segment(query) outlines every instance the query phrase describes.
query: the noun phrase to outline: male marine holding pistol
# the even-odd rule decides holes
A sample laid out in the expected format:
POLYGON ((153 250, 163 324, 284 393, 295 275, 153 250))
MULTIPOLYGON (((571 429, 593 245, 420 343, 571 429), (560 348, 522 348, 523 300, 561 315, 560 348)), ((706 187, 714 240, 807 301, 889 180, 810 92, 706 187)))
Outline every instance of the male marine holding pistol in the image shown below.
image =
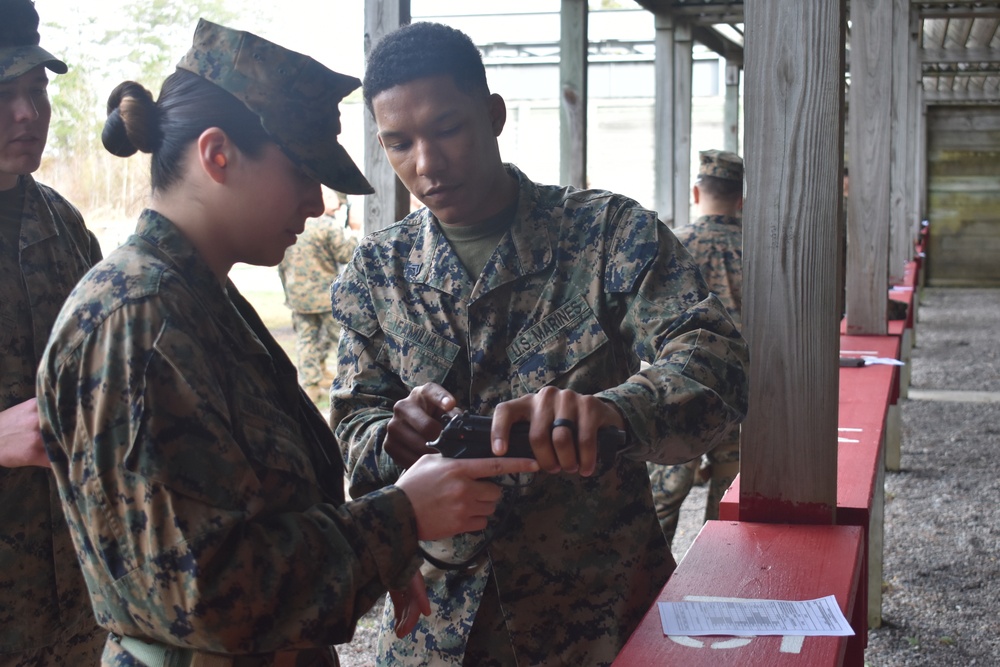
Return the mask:
POLYGON ((543 472, 512 480, 488 530, 425 547, 443 567, 423 566, 433 612, 401 639, 391 633, 391 612, 384 617, 378 659, 382 665, 607 665, 614 659, 675 566, 654 514, 645 462, 680 463, 701 456, 743 418, 747 404, 748 347, 721 303, 710 293, 691 258, 667 228, 634 201, 611 192, 541 185, 501 158, 497 141, 507 117, 503 98, 489 91, 480 54, 465 34, 440 24, 416 23, 388 35, 370 52, 364 82, 365 102, 376 120, 381 144, 398 177, 426 207, 366 238, 332 290, 333 311, 342 326, 338 376, 331 393, 331 420, 348 462, 352 495, 386 486, 423 454, 442 430, 442 417, 459 408, 492 417, 493 452, 504 453, 511 424, 529 420, 531 446, 543 472), (604 425, 626 430, 628 443, 619 451, 599 456, 595 433, 604 425))

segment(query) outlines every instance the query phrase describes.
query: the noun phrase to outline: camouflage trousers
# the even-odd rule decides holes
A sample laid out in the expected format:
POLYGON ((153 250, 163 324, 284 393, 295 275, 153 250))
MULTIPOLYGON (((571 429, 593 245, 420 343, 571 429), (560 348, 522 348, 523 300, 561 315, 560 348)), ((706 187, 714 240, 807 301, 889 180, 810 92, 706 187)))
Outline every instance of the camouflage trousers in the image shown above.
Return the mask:
POLYGON ((108 631, 95 625, 60 642, 46 647, 15 653, 0 653, 0 667, 98 667, 101 663, 101 658, 108 631))
MULTIPOLYGON (((672 545, 673 538, 677 528, 681 505, 693 486, 695 476, 701 464, 701 457, 685 463, 677 465, 664 465, 647 462, 651 485, 653 500, 656 513, 668 545, 672 545)), ((719 505, 722 497, 739 471, 739 430, 737 429, 705 455, 711 474, 705 512, 705 521, 718 519, 719 505)))
POLYGON ((313 388, 329 389, 330 382, 324 378, 327 359, 331 351, 336 351, 340 335, 340 329, 331 312, 319 313, 305 313, 293 312, 292 317, 293 327, 296 334, 296 346, 298 361, 299 382, 308 391, 313 388))

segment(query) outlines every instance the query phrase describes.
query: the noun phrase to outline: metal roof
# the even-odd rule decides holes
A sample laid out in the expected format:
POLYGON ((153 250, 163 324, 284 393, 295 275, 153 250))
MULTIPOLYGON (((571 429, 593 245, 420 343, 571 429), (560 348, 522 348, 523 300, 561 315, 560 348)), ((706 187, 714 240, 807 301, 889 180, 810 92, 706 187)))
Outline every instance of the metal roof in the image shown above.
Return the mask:
MULTIPOLYGON (((925 101, 932 104, 971 103, 1000 104, 1000 0, 911 0, 911 6, 918 14, 920 25, 920 56, 925 101)), ((730 0, 635 0, 639 5, 655 14, 674 17, 696 27, 695 39, 724 56, 738 52, 742 56, 742 39, 734 41, 723 25, 740 31, 743 20, 743 3, 730 0)))

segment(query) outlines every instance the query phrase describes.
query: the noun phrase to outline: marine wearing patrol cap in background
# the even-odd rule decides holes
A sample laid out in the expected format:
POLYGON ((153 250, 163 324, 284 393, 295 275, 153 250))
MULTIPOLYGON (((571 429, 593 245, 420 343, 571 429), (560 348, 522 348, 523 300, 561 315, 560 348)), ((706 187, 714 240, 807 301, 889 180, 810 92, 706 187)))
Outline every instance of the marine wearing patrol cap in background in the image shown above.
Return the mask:
POLYGON ((372 194, 374 190, 337 139, 341 131, 339 101, 362 84, 359 79, 332 71, 310 57, 282 47, 248 32, 235 30, 200 19, 195 31, 192 47, 178 64, 178 68, 194 73, 229 92, 260 118, 263 128, 297 166, 309 176, 333 189, 349 194, 372 194))
POLYGON ((725 180, 738 181, 742 182, 744 171, 742 158, 738 155, 731 152, 713 149, 700 151, 699 155, 700 159, 698 174, 699 179, 704 176, 709 176, 725 180))
MULTIPOLYGON (((675 234, 692 256, 711 291, 716 294, 737 326, 741 326, 742 294, 742 217, 744 165, 741 156, 731 152, 713 149, 699 152, 700 159, 698 175, 691 192, 699 216, 687 226, 675 230, 675 234)), ((682 504, 692 488, 696 475, 710 482, 705 514, 706 520, 717 519, 720 499, 739 471, 739 429, 734 429, 704 456, 705 463, 699 471, 700 457, 681 465, 648 464, 652 493, 657 516, 668 544, 672 543, 682 504)))

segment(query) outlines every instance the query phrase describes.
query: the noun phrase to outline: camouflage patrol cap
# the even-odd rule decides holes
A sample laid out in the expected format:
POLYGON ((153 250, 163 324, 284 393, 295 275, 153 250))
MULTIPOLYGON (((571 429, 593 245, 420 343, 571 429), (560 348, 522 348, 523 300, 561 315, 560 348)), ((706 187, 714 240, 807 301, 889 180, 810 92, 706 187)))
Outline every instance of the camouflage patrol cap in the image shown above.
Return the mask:
POLYGON ((66 64, 39 46, 40 38, 38 31, 39 17, 32 3, 28 0, 0 0, 0 17, 3 17, 4 28, 0 36, 0 83, 9 82, 39 66, 44 66, 55 73, 62 74, 67 72, 66 64))
POLYGON ((698 176, 710 176, 725 180, 742 181, 744 172, 743 161, 739 155, 731 152, 712 149, 700 151, 700 162, 698 176))
POLYGON ((328 187, 351 194, 371 194, 374 190, 337 139, 341 129, 338 104, 345 96, 360 86, 360 79, 332 71, 308 56, 284 48, 248 32, 235 30, 200 19, 196 28, 192 47, 178 64, 178 68, 194 73, 229 92, 259 117, 263 128, 288 157, 305 173, 328 187))

